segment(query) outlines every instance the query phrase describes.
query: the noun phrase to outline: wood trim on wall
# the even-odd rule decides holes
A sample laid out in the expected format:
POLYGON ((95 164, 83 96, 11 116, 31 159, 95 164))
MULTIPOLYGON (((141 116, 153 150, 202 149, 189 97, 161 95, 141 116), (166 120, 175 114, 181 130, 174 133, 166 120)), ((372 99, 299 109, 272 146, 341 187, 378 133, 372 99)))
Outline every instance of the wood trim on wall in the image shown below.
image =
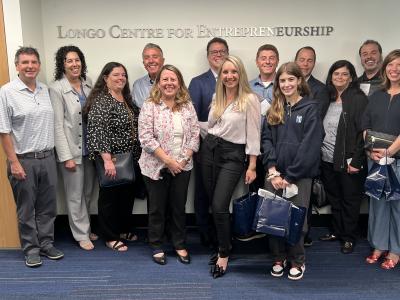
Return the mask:
MULTIPOLYGON (((0 147, 0 248, 20 248, 20 243, 17 224, 16 211, 16 207, 9 182, 7 177, 6 166, 6 157, 3 151, 2 147, 0 147)), ((9 79, 7 52, 4 23, 3 7, 2 0, 0 0, 0 84, 1 86, 8 82, 9 79)))

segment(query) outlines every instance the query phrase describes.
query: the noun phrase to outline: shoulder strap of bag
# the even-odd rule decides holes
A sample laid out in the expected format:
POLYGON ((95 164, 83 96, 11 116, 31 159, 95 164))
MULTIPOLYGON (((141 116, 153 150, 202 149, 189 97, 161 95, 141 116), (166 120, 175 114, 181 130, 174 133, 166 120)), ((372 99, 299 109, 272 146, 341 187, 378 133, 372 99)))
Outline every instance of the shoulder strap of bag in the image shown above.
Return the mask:
POLYGON ((134 128, 133 123, 133 114, 131 110, 126 101, 124 101, 124 104, 126 108, 128 114, 128 118, 131 126, 131 136, 134 143, 136 137, 135 136, 134 128))

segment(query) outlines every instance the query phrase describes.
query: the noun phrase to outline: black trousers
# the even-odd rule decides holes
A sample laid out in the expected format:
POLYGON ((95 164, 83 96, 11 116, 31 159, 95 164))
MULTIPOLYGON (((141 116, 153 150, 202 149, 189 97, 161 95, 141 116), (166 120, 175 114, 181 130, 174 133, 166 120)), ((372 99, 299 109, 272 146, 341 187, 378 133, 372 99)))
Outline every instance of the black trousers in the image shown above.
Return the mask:
POLYGON ((194 155, 195 159, 195 164, 194 168, 195 174, 195 183, 194 206, 195 214, 196 218, 196 222, 198 226, 201 233, 208 236, 212 234, 213 228, 212 230, 213 225, 210 219, 209 209, 211 204, 211 202, 206 191, 203 181, 202 170, 200 159, 200 153, 197 153, 194 155))
POLYGON ((229 256, 231 245, 231 230, 229 206, 234 191, 245 169, 245 161, 246 157, 245 150, 245 145, 241 144, 235 144, 209 134, 205 138, 201 153, 201 165, 204 185, 209 198, 211 199, 211 204, 214 222, 217 234, 218 246, 218 250, 220 257, 225 257, 229 256))
POLYGON ((106 241, 120 240, 120 233, 126 233, 131 232, 133 228, 131 223, 133 206, 134 204, 134 189, 132 184, 127 184, 111 187, 100 187, 99 191, 98 208, 98 217, 101 234, 106 241))
POLYGON ((364 196, 364 186, 366 175, 366 168, 362 169, 360 173, 354 174, 349 174, 346 172, 338 172, 333 169, 333 163, 323 162, 321 164, 321 179, 323 182, 326 194, 331 205, 332 215, 332 233, 339 237, 341 240, 346 241, 355 242, 358 235, 358 222, 361 202, 364 196))
POLYGON ((149 219, 148 230, 148 237, 150 246, 155 250, 162 249, 167 216, 167 212, 171 216, 168 220, 170 234, 173 246, 177 250, 186 249, 185 240, 185 233, 186 219, 185 208, 187 197, 187 193, 190 176, 191 171, 184 171, 174 176, 165 169, 162 172, 162 179, 154 180, 146 176, 143 176, 149 196, 148 203, 148 215, 149 219))

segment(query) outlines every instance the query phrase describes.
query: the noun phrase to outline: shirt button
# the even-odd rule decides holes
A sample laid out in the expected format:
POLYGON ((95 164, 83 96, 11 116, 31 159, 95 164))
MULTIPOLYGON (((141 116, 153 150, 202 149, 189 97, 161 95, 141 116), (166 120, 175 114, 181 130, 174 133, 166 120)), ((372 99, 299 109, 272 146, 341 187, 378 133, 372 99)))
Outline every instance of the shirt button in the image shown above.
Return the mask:
POLYGON ((81 146, 77 147, 80 149, 81 149, 81 146))
POLYGON ((82 137, 82 135, 79 135, 79 137, 82 137))
POLYGON ((76 101, 79 103, 79 100, 76 101))
POLYGON ((82 125, 80 122, 79 125, 82 125))
POLYGON ((81 112, 78 113, 81 114, 81 112))

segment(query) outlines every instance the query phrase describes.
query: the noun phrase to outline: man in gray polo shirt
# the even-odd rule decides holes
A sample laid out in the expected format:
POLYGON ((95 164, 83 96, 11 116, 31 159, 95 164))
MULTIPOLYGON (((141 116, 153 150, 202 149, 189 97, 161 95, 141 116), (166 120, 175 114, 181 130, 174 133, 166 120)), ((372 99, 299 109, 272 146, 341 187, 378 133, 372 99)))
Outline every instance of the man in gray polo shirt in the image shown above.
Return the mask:
POLYGON ((152 87, 157 75, 159 71, 162 67, 164 63, 164 59, 162 49, 157 44, 149 43, 145 45, 142 54, 143 64, 148 74, 138 79, 133 83, 132 92, 132 97, 135 104, 140 108, 141 108, 145 100, 149 97, 150 91, 152 87))
POLYGON ((15 64, 19 77, 0 88, 0 139, 8 160, 8 176, 16 202, 20 237, 22 248, 25 255, 25 264, 29 267, 39 267, 42 263, 40 255, 46 256, 51 259, 60 259, 65 255, 53 246, 54 238, 54 221, 56 217, 56 183, 57 177, 54 153, 54 116, 47 87, 36 79, 40 69, 40 58, 36 48, 22 47, 15 53, 15 64))

